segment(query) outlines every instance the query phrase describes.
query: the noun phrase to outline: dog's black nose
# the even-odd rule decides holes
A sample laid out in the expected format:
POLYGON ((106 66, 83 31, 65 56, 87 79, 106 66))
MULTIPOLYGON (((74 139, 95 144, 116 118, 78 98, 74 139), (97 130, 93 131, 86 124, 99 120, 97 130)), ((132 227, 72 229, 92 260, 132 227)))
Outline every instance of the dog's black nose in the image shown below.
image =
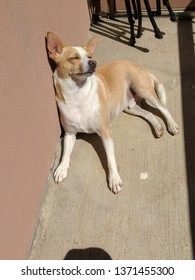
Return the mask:
POLYGON ((94 60, 89 60, 88 64, 92 67, 95 68, 97 64, 98 63, 94 60))

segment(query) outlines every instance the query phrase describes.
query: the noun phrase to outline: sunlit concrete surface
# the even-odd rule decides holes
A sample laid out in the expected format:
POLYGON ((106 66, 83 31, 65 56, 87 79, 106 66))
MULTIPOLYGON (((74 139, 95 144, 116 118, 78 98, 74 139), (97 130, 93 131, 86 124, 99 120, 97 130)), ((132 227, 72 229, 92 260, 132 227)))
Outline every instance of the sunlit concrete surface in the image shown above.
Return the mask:
POLYGON ((194 234, 194 192, 192 188, 194 181, 192 173, 194 169, 194 151, 186 148, 190 142, 189 136, 193 138, 195 126, 193 109, 195 105, 193 95, 195 88, 193 77, 194 70, 193 57, 193 21, 189 20, 175 23, 171 22, 168 17, 156 18, 159 27, 164 34, 164 38, 160 40, 155 38, 149 19, 143 18, 143 36, 138 39, 134 48, 128 46, 129 28, 126 18, 118 18, 118 21, 105 19, 98 25, 90 27, 89 38, 97 34, 100 38, 99 44, 94 57, 99 63, 118 58, 133 60, 151 71, 164 83, 167 94, 167 106, 180 127, 178 135, 172 136, 167 132, 164 120, 157 111, 147 107, 154 112, 165 129, 164 136, 160 139, 156 139, 153 131, 148 123, 141 118, 132 116, 122 113, 112 126, 112 134, 114 139, 118 169, 123 182, 122 192, 118 195, 114 195, 107 187, 107 177, 106 156, 100 140, 97 135, 79 135, 72 155, 68 178, 59 185, 54 183, 52 174, 59 162, 61 151, 61 140, 58 144, 50 179, 31 252, 29 259, 193 259, 193 249, 192 238, 194 234))

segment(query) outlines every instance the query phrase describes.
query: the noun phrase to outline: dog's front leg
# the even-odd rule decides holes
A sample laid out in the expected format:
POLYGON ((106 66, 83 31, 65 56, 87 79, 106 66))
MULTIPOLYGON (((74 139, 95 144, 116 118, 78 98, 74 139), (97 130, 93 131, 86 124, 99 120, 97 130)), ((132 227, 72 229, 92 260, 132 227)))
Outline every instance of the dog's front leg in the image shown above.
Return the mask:
POLYGON ((58 167, 57 168, 54 173, 54 179, 56 183, 59 183, 63 181, 67 176, 68 168, 69 170, 70 157, 75 144, 76 139, 76 135, 74 134, 70 134, 66 133, 63 140, 64 145, 63 146, 63 153, 61 161, 58 167))
POLYGON ((122 181, 118 173, 117 168, 115 156, 114 144, 112 138, 108 137, 101 137, 104 147, 106 152, 108 165, 109 173, 109 179, 108 177, 109 183, 109 187, 114 194, 118 194, 121 191, 122 181))

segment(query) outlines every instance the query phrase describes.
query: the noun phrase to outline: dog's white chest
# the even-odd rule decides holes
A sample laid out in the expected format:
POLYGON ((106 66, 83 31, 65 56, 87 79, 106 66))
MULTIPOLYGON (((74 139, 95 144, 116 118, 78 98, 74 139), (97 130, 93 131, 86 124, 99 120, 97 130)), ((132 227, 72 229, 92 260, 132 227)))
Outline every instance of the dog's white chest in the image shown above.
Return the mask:
POLYGON ((83 88, 77 91, 73 91, 65 95, 65 102, 58 102, 59 107, 61 115, 61 120, 65 125, 67 132, 74 133, 81 132, 90 133, 97 132, 98 128, 98 116, 99 102, 97 92, 97 80, 93 80, 83 88))
POLYGON ((96 132, 98 127, 98 116, 97 111, 98 107, 94 104, 90 107, 89 104, 85 103, 81 105, 69 106, 65 106, 65 116, 66 126, 70 132, 82 132, 89 133, 96 132))

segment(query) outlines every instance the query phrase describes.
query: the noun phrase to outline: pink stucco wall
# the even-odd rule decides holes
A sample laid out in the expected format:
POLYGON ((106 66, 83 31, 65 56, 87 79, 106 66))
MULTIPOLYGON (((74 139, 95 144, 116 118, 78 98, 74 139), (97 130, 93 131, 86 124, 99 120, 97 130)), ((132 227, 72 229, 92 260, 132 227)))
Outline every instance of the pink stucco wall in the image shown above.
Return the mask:
POLYGON ((86 43, 89 26, 89 18, 86 0, 59 0, 53 1, 47 0, 19 1, 8 0, 1 1, 0 18, 0 68, 1 72, 0 79, 0 229, 0 259, 26 259, 28 256, 46 184, 60 132, 52 82, 52 74, 48 64, 45 46, 45 36, 47 31, 53 31, 68 44, 80 45, 86 43))

